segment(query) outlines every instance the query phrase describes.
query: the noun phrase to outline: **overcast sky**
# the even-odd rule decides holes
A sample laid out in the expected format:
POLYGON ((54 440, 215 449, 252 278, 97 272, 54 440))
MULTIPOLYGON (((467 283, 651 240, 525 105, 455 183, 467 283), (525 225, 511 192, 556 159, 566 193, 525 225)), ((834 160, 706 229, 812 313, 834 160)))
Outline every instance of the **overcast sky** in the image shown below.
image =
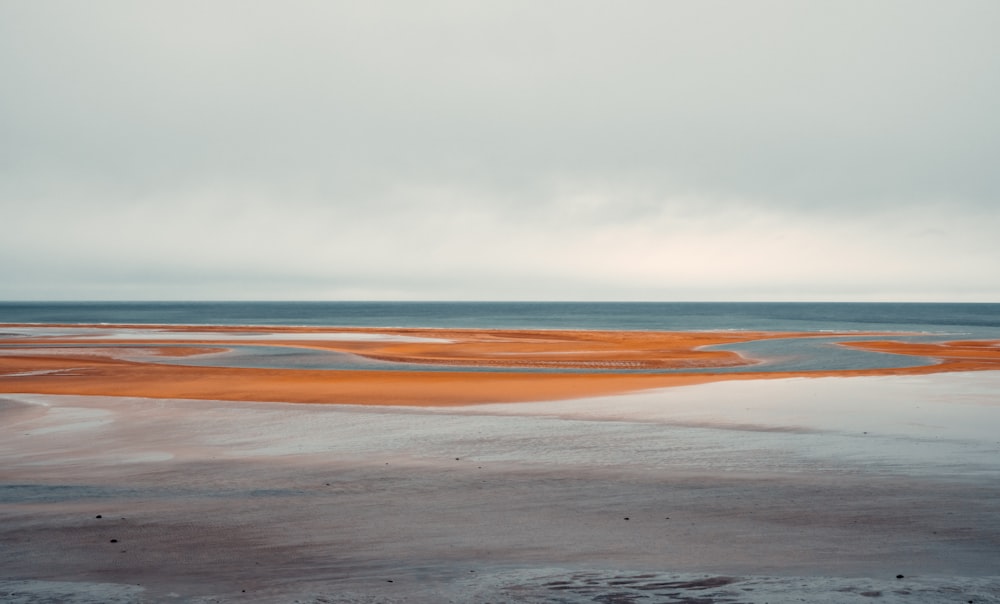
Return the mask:
POLYGON ((850 300, 1000 301, 1000 1, 981 1, 496 1, 71 1, 0 1, 0 299, 243 299, 850 300))

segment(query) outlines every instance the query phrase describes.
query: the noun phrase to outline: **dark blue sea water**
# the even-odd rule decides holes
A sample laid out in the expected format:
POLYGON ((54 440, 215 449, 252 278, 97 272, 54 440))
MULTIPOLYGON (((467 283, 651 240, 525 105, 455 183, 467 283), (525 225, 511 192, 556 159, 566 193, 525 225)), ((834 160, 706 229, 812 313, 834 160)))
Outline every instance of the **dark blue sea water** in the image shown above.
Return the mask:
POLYGON ((872 303, 816 303, 528 302, 0 302, 0 323, 82 323, 219 325, 293 325, 326 326, 584 329, 633 330, 747 330, 788 331, 900 331, 976 337, 1000 337, 1000 304, 872 303))

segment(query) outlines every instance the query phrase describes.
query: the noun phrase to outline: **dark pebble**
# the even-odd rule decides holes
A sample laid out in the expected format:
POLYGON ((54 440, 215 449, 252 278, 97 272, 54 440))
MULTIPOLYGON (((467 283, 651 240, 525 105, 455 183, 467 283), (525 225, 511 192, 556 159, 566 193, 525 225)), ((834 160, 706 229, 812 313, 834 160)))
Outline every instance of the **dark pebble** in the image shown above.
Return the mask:
POLYGON ((625 518, 623 519, 627 521, 631 519, 628 517, 624 517, 625 518))
POLYGON ((905 575, 899 574, 896 576, 897 579, 901 579, 905 577, 903 576, 905 575))
POLYGON ((116 539, 111 539, 110 542, 112 543, 116 543, 119 541, 116 539))
POLYGON ((100 519, 102 518, 102 515, 98 514, 95 518, 100 519))

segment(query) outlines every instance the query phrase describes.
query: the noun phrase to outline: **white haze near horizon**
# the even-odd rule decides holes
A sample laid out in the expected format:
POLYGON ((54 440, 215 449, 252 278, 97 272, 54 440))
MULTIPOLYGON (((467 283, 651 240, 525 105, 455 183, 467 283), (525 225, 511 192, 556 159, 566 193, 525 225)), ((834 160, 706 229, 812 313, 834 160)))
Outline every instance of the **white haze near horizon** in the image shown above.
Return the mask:
POLYGON ((164 1, 0 2, 0 299, 376 299, 805 300, 1000 301, 1000 119, 1000 3, 992 1, 778 1, 320 2, 164 1))

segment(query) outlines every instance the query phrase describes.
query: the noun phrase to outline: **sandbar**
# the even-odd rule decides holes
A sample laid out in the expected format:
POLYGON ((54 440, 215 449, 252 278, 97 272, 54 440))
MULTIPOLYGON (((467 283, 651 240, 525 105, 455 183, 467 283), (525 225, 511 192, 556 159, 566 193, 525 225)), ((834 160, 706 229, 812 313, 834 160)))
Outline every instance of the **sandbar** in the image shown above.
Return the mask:
POLYGON ((726 380, 801 377, 904 375, 1000 369, 1000 343, 993 341, 919 342, 892 340, 860 340, 878 334, 850 334, 725 331, 681 332, 478 329, 365 328, 102 325, 52 325, 53 335, 44 335, 44 327, 4 324, 16 337, 0 338, 0 393, 63 394, 213 400, 374 405, 445 406, 569 399, 726 380), (844 335, 844 345, 866 350, 934 359, 906 367, 825 371, 740 371, 756 362, 715 346, 767 339, 808 337, 844 335), (178 365, 157 363, 156 356, 180 357, 220 352, 228 345, 251 346, 255 344, 313 349, 352 354, 373 360, 441 366, 441 371, 275 369, 178 365), (573 373, 504 372, 488 371, 495 368, 573 370, 573 373), (628 373, 635 370, 672 370, 668 373, 628 373), (78 334, 65 335, 68 328, 78 330, 78 334), (447 367, 467 369, 448 372, 447 367))

